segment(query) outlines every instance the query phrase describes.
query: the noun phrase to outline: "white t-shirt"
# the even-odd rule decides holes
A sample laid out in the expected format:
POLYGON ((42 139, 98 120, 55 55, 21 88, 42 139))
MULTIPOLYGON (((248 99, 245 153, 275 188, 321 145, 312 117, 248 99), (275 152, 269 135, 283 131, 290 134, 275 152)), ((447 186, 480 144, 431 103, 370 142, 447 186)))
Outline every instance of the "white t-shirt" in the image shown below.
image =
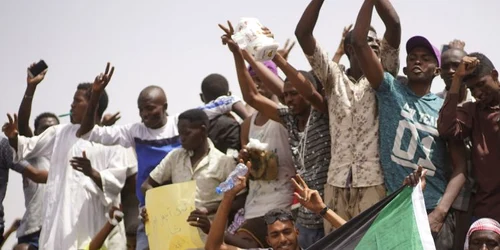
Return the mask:
POLYGON ((255 125, 255 118, 258 113, 254 113, 251 119, 251 123, 249 131, 249 138, 256 139, 264 143, 268 143, 268 149, 273 151, 278 157, 279 163, 277 180, 270 181, 258 180, 249 180, 249 192, 246 200, 245 209, 245 219, 249 219, 263 216, 269 211, 276 208, 290 209, 293 199, 293 187, 290 179, 295 175, 295 169, 290 148, 288 141, 288 132, 281 124, 271 120, 267 121, 263 126, 259 126, 255 125))
MULTIPOLYGON (((24 214, 19 227, 16 234, 17 238, 34 233, 41 230, 41 227, 43 222, 42 218, 43 212, 43 197, 45 188, 45 184, 39 184, 34 182, 28 178, 23 176, 23 189, 25 201, 25 206, 26 210, 24 214)), ((41 170, 49 170, 50 165, 50 161, 48 157, 40 157, 27 160, 34 168, 41 170)))

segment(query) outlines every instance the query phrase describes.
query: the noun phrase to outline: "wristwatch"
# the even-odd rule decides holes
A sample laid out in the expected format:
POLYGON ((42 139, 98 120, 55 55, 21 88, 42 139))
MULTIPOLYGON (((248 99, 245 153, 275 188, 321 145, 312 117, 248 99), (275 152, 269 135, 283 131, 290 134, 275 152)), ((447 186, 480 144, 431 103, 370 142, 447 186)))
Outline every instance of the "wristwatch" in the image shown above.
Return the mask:
POLYGON ((330 207, 326 206, 318 213, 322 216, 325 216, 327 212, 329 209, 329 208, 330 207))

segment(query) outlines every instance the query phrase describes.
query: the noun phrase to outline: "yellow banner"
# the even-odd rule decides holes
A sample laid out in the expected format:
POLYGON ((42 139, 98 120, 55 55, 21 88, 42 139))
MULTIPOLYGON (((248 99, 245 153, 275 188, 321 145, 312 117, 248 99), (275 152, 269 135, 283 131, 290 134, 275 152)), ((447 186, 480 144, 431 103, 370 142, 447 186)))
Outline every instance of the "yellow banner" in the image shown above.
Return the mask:
POLYGON ((190 226, 186 220, 191 212, 195 209, 194 202, 194 197, 196 190, 196 183, 194 181, 180 183, 163 186, 149 190, 146 194, 146 207, 149 219, 145 226, 148 238, 150 249, 155 250, 161 250, 165 249, 174 250, 197 249, 203 249, 204 245, 198 232, 197 228, 190 226))

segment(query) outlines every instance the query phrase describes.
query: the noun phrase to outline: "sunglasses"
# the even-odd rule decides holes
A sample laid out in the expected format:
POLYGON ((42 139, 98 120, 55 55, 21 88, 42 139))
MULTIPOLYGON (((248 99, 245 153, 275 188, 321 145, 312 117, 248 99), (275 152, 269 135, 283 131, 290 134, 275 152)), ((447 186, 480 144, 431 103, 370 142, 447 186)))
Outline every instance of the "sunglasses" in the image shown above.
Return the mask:
POLYGON ((277 221, 277 220, 282 221, 294 221, 294 219, 292 215, 290 214, 278 214, 274 215, 266 215, 264 218, 266 225, 270 225, 277 221))

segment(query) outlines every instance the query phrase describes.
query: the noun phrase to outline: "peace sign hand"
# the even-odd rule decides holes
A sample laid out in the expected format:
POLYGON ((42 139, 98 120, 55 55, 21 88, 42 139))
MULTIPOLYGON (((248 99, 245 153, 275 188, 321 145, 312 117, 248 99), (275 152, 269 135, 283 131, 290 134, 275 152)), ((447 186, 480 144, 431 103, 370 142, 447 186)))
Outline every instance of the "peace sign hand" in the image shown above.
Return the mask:
POLYGON ((17 137, 18 133, 18 119, 17 114, 14 114, 13 117, 9 114, 7 114, 8 120, 8 122, 3 125, 2 130, 7 138, 12 139, 17 137))
POLYGON ((276 52, 278 53, 286 60, 287 60, 291 50, 292 50, 295 45, 296 42, 294 40, 289 46, 290 40, 291 39, 287 39, 285 43, 283 48, 280 49, 276 52))
POLYGON ((225 34, 221 36, 221 38, 223 45, 227 45, 229 49, 232 53, 241 53, 241 51, 239 46, 232 38, 233 33, 234 35, 234 29, 230 21, 227 21, 228 25, 229 28, 228 28, 221 24, 217 25, 224 31, 225 34))
POLYGON ((108 62, 104 73, 102 73, 96 77, 94 82, 92 86, 92 91, 94 92, 101 93, 105 88, 108 84, 111 79, 114 72, 114 66, 110 68, 111 64, 108 62))
POLYGON ((298 173, 295 177, 291 179, 294 186, 297 191, 294 194, 298 199, 301 205, 313 212, 319 214, 326 206, 323 201, 318 191, 310 189, 298 173))

